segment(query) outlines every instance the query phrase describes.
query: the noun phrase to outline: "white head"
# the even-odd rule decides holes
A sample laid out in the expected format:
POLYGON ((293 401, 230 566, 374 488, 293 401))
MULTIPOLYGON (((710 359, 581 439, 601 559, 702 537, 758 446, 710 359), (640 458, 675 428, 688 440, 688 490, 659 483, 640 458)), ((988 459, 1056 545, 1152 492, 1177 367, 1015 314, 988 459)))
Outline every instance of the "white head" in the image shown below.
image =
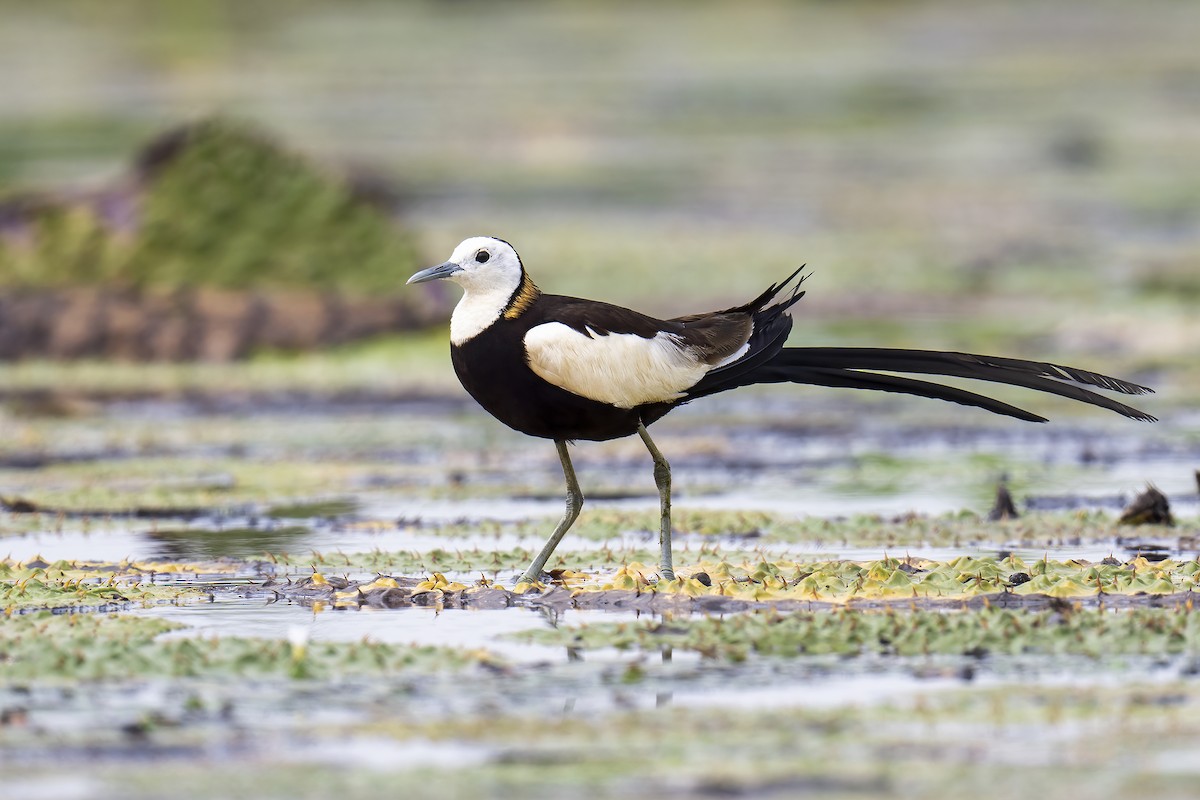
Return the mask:
POLYGON ((522 263, 514 248, 505 241, 491 237, 471 237, 461 242, 454 250, 449 260, 439 265, 416 273, 406 282, 410 284, 439 279, 447 279, 462 286, 467 293, 506 291, 505 300, 520 286, 523 273, 522 263))
POLYGON ((514 248, 503 240, 491 237, 471 237, 461 242, 454 250, 449 260, 441 264, 418 272, 408 279, 408 285, 445 278, 464 288, 464 295, 455 310, 451 320, 451 340, 456 344, 461 344, 491 325, 504 311, 522 283, 524 272, 520 258, 514 248))

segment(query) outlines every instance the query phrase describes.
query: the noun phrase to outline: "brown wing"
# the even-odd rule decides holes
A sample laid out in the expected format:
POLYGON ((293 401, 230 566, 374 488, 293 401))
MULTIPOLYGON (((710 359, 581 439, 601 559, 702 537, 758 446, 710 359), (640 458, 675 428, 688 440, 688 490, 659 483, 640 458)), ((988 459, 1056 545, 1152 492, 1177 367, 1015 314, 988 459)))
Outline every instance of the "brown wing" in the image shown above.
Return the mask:
POLYGON ((671 320, 682 325, 683 331, 682 335, 690 348, 707 364, 717 364, 734 355, 748 343, 753 327, 751 315, 741 312, 723 312, 719 313, 692 315, 671 320))

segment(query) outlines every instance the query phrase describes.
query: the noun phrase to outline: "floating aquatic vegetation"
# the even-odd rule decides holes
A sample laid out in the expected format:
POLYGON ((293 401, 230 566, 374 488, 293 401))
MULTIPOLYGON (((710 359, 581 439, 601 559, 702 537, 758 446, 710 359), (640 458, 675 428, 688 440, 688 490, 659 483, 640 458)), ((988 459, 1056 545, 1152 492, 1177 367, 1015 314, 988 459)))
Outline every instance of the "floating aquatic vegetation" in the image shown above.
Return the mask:
MULTIPOLYGON (((446 546, 423 550, 375 551, 354 553, 319 551, 302 556, 290 554, 277 560, 289 568, 312 567, 324 572, 343 573, 429 574, 435 572, 491 577, 502 572, 523 569, 532 560, 535 550, 519 546, 503 549, 477 544, 455 547, 448 541, 446 546)), ((652 561, 658 553, 646 547, 612 544, 583 551, 564 551, 549 562, 551 573, 566 567, 582 572, 605 573, 622 564, 652 561)), ((766 558, 766 553, 744 549, 725 549, 714 545, 702 544, 694 549, 685 546, 676 549, 682 559, 695 560, 707 558, 741 559, 766 558)))
MULTIPOLYGON (((913 546, 960 547, 978 545, 1017 547, 1049 547, 1070 543, 1114 540, 1123 530, 1111 516, 1097 512, 1081 512, 1026 515, 1018 520, 991 521, 969 512, 933 516, 910 514, 888 517, 877 515, 857 515, 839 519, 794 516, 757 511, 730 511, 703 509, 679 509, 673 512, 673 526, 683 542, 690 536, 697 537, 840 547, 890 547, 913 546)), ((588 513, 571 532, 597 541, 631 535, 657 536, 658 516, 652 511, 637 512, 602 509, 588 513)))
POLYGON ((1042 559, 1028 562, 1012 554, 1002 558, 963 556, 944 562, 915 558, 886 558, 874 561, 762 561, 757 563, 701 562, 682 571, 675 581, 662 581, 653 567, 632 562, 606 577, 576 586, 576 592, 624 590, 679 593, 691 596, 722 595, 753 601, 805 600, 838 603, 915 599, 930 600, 960 600, 999 594, 1042 595, 1054 598, 1085 598, 1106 595, 1156 595, 1195 591, 1200 583, 1200 560, 1168 560, 1152 561, 1140 556, 1125 562, 1109 557, 1100 562, 1042 559))
POLYGON ((1079 609, 1068 607, 1035 612, 990 607, 970 613, 924 610, 900 612, 893 609, 866 611, 851 610, 780 613, 765 611, 725 617, 574 626, 526 632, 514 636, 524 641, 565 646, 580 650, 604 648, 658 652, 666 648, 695 651, 707 657, 741 661, 751 654, 782 656, 825 655, 889 655, 910 656, 940 654, 976 656, 1032 654, 1102 656, 1190 654, 1200 652, 1200 616, 1189 608, 1167 609, 1141 608, 1115 612, 1103 609, 1079 609))
POLYGON ((17 610, 58 608, 111 609, 137 603, 144 604, 198 599, 208 595, 203 583, 246 572, 246 565, 235 562, 195 564, 141 561, 114 563, 82 562, 62 560, 51 563, 38 560, 27 562, 0 559, 0 612, 10 615, 17 610))
POLYGON ((352 514, 358 509, 359 505, 355 500, 348 498, 338 498, 329 500, 293 503, 272 506, 265 511, 266 516, 279 519, 297 519, 328 518, 352 514))
POLYGON ((1188 606, 1200 580, 1200 561, 1150 560, 1140 556, 1123 563, 1113 558, 1096 563, 1080 560, 1024 560, 1012 554, 1001 559, 964 556, 943 562, 914 558, 887 558, 874 561, 702 561, 682 571, 674 581, 661 580, 654 568, 635 561, 600 575, 565 569, 552 570, 548 584, 520 582, 510 588, 488 578, 455 580, 438 571, 423 579, 380 575, 366 581, 315 573, 298 581, 269 581, 256 589, 295 601, 398 608, 419 605, 446 607, 496 607, 532 605, 560 608, 621 608, 651 611, 725 613, 764 604, 790 610, 843 606, 952 607, 964 604, 1037 607, 1075 600, 1093 604, 1149 605, 1165 595, 1188 606))
POLYGON ((93 680, 234 675, 245 677, 337 678, 346 676, 391 674, 404 670, 432 671, 459 668, 496 660, 486 651, 398 645, 363 641, 351 643, 271 640, 232 637, 159 639, 159 635, 183 626, 154 618, 93 614, 57 614, 47 611, 5 619, 0 628, 0 685, 16 681, 47 680, 93 680))
POLYGON ((427 550, 395 551, 377 550, 365 553, 315 552, 305 557, 291 557, 287 559, 289 566, 298 567, 310 565, 324 572, 382 572, 408 574, 425 574, 433 572, 492 574, 499 571, 518 569, 532 559, 532 551, 519 547, 503 550, 474 546, 461 548, 446 547, 427 550))
POLYGON ((376 465, 365 463, 315 463, 298 459, 282 459, 265 462, 238 457, 205 458, 190 455, 181 457, 149 455, 126 458, 54 462, 34 472, 20 473, 18 481, 6 475, 20 495, 6 496, 51 519, 58 515, 94 518, 114 514, 157 518, 171 516, 185 518, 234 510, 252 514, 256 506, 271 508, 285 507, 280 498, 301 498, 311 503, 317 517, 323 515, 317 503, 328 499, 332 489, 346 487, 370 474, 376 465))

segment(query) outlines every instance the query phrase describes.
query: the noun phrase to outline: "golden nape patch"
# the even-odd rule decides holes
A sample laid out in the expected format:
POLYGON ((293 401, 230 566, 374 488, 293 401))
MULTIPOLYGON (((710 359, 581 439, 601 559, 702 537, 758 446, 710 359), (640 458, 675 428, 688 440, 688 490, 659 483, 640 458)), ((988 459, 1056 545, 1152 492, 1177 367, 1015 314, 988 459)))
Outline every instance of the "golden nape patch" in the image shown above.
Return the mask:
POLYGON ((540 289, 525 275, 517 293, 503 313, 504 318, 510 320, 518 318, 528 310, 540 295, 540 289))

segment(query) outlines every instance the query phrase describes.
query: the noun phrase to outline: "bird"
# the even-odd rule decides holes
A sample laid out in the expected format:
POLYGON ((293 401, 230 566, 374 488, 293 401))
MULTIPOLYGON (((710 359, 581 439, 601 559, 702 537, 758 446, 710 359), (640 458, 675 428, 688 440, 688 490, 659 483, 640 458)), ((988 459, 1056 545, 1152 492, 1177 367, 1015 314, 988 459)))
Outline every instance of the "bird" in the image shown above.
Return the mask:
POLYGON ((447 261, 412 274, 407 285, 448 279, 464 291, 450 318, 450 361, 464 389, 489 413, 508 427, 530 436, 554 440, 567 490, 564 515, 517 583, 537 584, 548 559, 579 515, 584 500, 568 450, 570 442, 611 440, 638 434, 650 454, 660 503, 660 579, 675 580, 671 542, 671 468, 646 429, 674 409, 699 398, 753 384, 791 383, 900 393, 944 400, 1031 422, 1046 422, 1047 418, 982 394, 913 377, 922 374, 996 382, 1057 395, 1110 410, 1135 420, 1154 422, 1155 417, 1083 386, 1131 396, 1154 391, 1148 387, 1078 368, 1027 360, 944 351, 859 347, 786 347, 793 323, 789 310, 805 295, 803 266, 746 303, 718 311, 661 319, 606 302, 543 293, 531 279, 513 245, 498 237, 476 236, 461 241, 447 261))

